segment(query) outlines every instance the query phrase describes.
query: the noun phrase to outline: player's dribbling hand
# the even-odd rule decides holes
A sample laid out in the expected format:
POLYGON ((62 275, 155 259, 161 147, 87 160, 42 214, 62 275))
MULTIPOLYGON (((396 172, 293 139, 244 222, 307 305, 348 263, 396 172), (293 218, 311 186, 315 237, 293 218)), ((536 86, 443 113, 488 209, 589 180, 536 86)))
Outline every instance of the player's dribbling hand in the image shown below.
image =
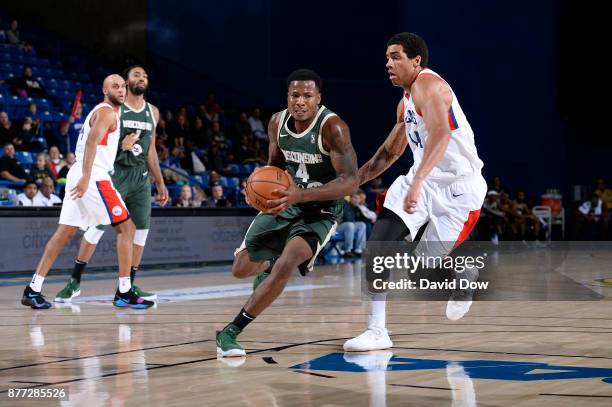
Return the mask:
POLYGON ((122 141, 121 146, 122 150, 127 151, 131 151, 134 145, 139 139, 139 135, 136 133, 131 133, 127 135, 126 135, 122 141))
POLYGON ((286 171, 285 172, 289 179, 289 185, 287 189, 277 189, 273 191, 274 195, 280 196, 280 198, 275 200, 268 200, 268 208, 265 213, 270 213, 276 216, 292 205, 300 202, 302 195, 300 189, 296 185, 291 175, 286 171))
POLYGON ((85 177, 81 177, 77 183, 75 187, 70 190, 70 195, 71 199, 75 199, 82 198, 83 196, 86 192, 88 188, 89 184, 89 179, 85 177))

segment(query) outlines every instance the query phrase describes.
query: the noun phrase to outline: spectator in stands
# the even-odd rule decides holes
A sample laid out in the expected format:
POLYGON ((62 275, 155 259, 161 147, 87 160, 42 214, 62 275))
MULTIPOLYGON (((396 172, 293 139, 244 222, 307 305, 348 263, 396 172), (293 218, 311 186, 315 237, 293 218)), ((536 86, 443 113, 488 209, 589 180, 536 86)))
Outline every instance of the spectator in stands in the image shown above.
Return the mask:
POLYGON ((598 178, 596 181, 596 187, 593 193, 598 196, 603 202, 603 203, 609 211, 612 210, 612 190, 606 187, 606 184, 603 178, 598 178))
POLYGON ((361 256, 366 244, 366 225, 364 221, 365 219, 358 207, 360 198, 357 191, 350 196, 349 202, 345 200, 342 221, 337 229, 337 233, 343 235, 344 239, 341 250, 341 254, 345 257, 361 256))
POLYGON ((366 201, 366 194, 362 189, 358 189, 357 193, 358 197, 358 202, 357 207, 361 213, 362 217, 366 226, 366 237, 368 239, 373 226, 377 219, 377 214, 373 211, 368 208, 366 201))
POLYGON ((195 207, 199 207, 206 206, 207 198, 207 196, 204 190, 199 186, 194 186, 193 189, 195 190, 195 194, 193 200, 193 206, 195 207))
POLYGON ((161 141, 165 144, 167 144, 168 138, 168 136, 166 128, 166 120, 162 118, 160 118, 160 120, 157 125, 156 130, 156 142, 161 141))
POLYGON ((0 159, 0 179, 16 182, 25 182, 27 178, 27 174, 25 170, 19 161, 15 157, 15 149, 12 143, 6 143, 3 148, 4 154, 0 159))
POLYGON ((58 173, 57 177, 58 181, 60 179, 65 179, 67 176, 69 170, 75 162, 75 154, 69 151, 66 155, 64 162, 64 166, 62 166, 58 173))
POLYGON ((37 155, 37 160, 35 166, 32 170, 31 177, 38 185, 42 184, 43 179, 48 176, 55 180, 55 177, 53 173, 50 168, 50 161, 49 157, 47 153, 42 152, 37 155))
POLYGON ((33 102, 28 105, 28 109, 26 113, 26 117, 30 117, 32 119, 33 127, 36 127, 35 128, 37 132, 42 129, 42 116, 39 114, 38 109, 36 103, 33 102))
POLYGON ((63 122, 60 126, 60 134, 62 137, 62 151, 66 152, 75 152, 76 144, 78 140, 79 135, 84 123, 84 119, 82 116, 83 112, 83 108, 81 104, 79 104, 75 113, 75 116, 70 116, 68 120, 63 122))
POLYGON ((34 181, 30 180, 26 182, 24 188, 24 192, 17 195, 17 199, 16 206, 26 206, 30 207, 37 206, 44 206, 42 202, 38 196, 38 185, 34 181))
POLYGON ((219 113, 215 111, 214 105, 205 105, 204 113, 202 117, 201 117, 203 121, 204 125, 205 128, 209 128, 213 126, 211 125, 216 122, 219 122, 219 113))
POLYGON ((207 131, 207 140, 210 145, 215 145, 222 150, 228 148, 229 146, 228 140, 226 138, 225 133, 221 130, 219 122, 213 122, 211 126, 207 131))
POLYGON ((608 212, 606 207, 600 197, 593 193, 590 200, 583 202, 578 208, 576 212, 576 236, 578 240, 600 240, 604 238, 607 227, 608 212))
POLYGON ((21 96, 34 97, 48 97, 46 91, 42 85, 33 75, 31 67, 26 66, 23 70, 23 73, 21 77, 8 80, 6 82, 10 84, 12 91, 21 96))
POLYGON ((235 125, 235 134, 237 139, 241 139, 243 135, 244 136, 251 137, 251 127, 249 123, 247 115, 245 112, 241 112, 239 116, 238 121, 235 125))
POLYGON ((181 147, 185 145, 185 140, 189 138, 189 132, 190 134, 189 125, 185 114, 179 114, 177 117, 177 121, 173 124, 171 128, 168 128, 168 133, 171 140, 172 140, 171 145, 175 147, 181 147))
POLYGON ((49 150, 49 157, 50 161, 49 166, 56 180, 60 171, 67 163, 62 159, 58 146, 52 146, 49 150))
POLYGON ((209 174, 209 185, 213 186, 212 185, 220 183, 221 176, 220 175, 220 174, 213 170, 209 174))
POLYGON ((238 196, 238 201, 233 204, 238 207, 244 207, 249 206, 248 201, 247 203, 245 188, 246 190, 246 184, 247 180, 243 178, 240 182, 239 186, 240 190, 238 196))
POLYGON ((10 24, 9 29, 5 30, 6 42, 9 44, 25 48, 29 50, 33 48, 21 39, 20 33, 18 29, 18 22, 16 19, 12 19, 10 24))
POLYGON ((501 178, 498 176, 494 176, 492 180, 492 183, 490 187, 489 186, 489 191, 493 190, 499 194, 500 194, 505 191, 505 189, 501 182, 501 178))
POLYGON ((208 149, 208 153, 206 159, 206 165, 209 169, 222 174, 226 175, 230 173, 230 170, 228 162, 225 156, 224 152, 220 151, 218 146, 216 144, 212 144, 208 149))
POLYGON ((45 177, 42 182, 40 189, 37 194, 37 197, 41 203, 41 206, 47 206, 62 205, 62 200, 58 196, 54 194, 55 188, 55 184, 54 180, 50 177, 45 177))
POLYGON ((233 157, 235 162, 239 163, 243 163, 248 161, 252 161, 255 157, 255 154, 253 150, 250 145, 249 138, 247 135, 242 135, 239 140, 239 144, 236 147, 233 152, 233 157))
POLYGON ((513 203, 513 209, 516 218, 518 238, 519 240, 536 239, 539 237, 540 231, 540 221, 532 212, 532 206, 527 203, 525 191, 518 191, 516 200, 513 203))
POLYGON ((195 206, 193 198, 193 194, 191 186, 187 184, 186 184, 181 187, 181 191, 178 199, 175 204, 176 207, 193 207, 195 206))
POLYGON ((39 142, 35 140, 36 138, 37 130, 33 123, 32 118, 27 116, 23 119, 20 130, 16 134, 13 140, 13 145, 14 143, 16 149, 22 151, 39 151, 43 150, 43 146, 41 146, 39 142))
POLYGON ((223 187, 218 183, 214 183, 216 184, 212 184, 211 191, 211 195, 208 199, 206 207, 230 207, 231 205, 228 199, 225 197, 223 187))
POLYGON ((256 139, 265 140, 267 139, 267 132, 264 124, 261 118, 261 112, 259 108, 255 108, 252 115, 249 117, 248 121, 250 125, 252 134, 256 139))
POLYGON ((202 119, 196 115, 193 122, 193 126, 189 137, 198 148, 202 148, 208 145, 207 138, 207 131, 204 127, 202 119))
POLYGON ((15 132, 12 125, 7 112, 3 111, 0 111, 0 141, 3 146, 7 143, 12 143, 15 136, 15 132))
POLYGON ((483 218, 485 222, 480 222, 479 227, 480 233, 486 236, 490 236, 491 242, 496 245, 499 243, 499 239, 503 234, 507 221, 505 213, 499 209, 499 193, 493 190, 488 191, 488 192, 483 205, 481 218, 483 218))
POLYGON ((174 147, 169 155, 164 152, 159 158, 161 164, 167 167, 162 170, 165 179, 168 183, 183 182, 188 182, 188 172, 184 169, 183 164, 186 158, 184 147, 174 147))

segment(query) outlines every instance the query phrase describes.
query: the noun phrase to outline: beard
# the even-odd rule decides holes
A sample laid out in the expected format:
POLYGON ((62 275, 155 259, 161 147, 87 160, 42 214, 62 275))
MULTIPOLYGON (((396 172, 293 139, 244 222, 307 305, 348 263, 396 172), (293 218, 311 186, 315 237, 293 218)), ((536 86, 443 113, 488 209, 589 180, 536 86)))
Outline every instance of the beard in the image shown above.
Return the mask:
POLYGON ((122 105, 123 101, 122 103, 118 98, 114 96, 109 93, 108 96, 109 101, 115 106, 119 106, 122 105))
POLYGON ((147 86, 143 87, 139 87, 137 82, 133 83, 129 81, 128 86, 129 92, 134 95, 140 96, 146 93, 148 87, 147 86))

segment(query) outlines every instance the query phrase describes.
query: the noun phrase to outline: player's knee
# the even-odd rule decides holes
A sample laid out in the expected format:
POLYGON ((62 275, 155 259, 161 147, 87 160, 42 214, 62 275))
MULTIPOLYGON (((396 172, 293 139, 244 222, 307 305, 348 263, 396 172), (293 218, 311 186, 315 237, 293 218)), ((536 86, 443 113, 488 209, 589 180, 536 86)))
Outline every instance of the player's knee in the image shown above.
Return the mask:
POLYGON ((89 228, 88 228, 84 235, 84 239, 89 243, 92 244, 97 245, 99 241, 102 237, 104 233, 104 229, 99 229, 96 227, 91 227, 89 228))
POLYGON ((250 273, 249 263, 250 263, 246 249, 236 253, 235 256, 231 271, 233 276, 237 278, 246 278, 250 273))
POLYGON ((281 257, 275 264, 273 268, 271 273, 271 277, 275 280, 280 281, 285 280, 289 280, 293 271, 296 267, 294 263, 288 260, 281 257))

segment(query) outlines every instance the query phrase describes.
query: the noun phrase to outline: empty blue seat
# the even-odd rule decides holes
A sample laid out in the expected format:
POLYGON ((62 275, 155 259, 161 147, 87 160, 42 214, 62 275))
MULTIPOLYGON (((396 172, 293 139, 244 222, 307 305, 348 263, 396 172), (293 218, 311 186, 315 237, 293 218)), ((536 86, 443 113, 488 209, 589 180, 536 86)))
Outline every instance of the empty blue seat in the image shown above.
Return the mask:
POLYGON ((33 155, 31 152, 23 151, 17 151, 15 154, 15 158, 22 163, 22 165, 26 166, 30 166, 34 164, 34 160, 33 155))
POLYGON ((34 99, 33 102, 36 103, 38 109, 41 110, 47 110, 50 108, 50 104, 48 100, 44 98, 40 98, 42 99, 34 99))

